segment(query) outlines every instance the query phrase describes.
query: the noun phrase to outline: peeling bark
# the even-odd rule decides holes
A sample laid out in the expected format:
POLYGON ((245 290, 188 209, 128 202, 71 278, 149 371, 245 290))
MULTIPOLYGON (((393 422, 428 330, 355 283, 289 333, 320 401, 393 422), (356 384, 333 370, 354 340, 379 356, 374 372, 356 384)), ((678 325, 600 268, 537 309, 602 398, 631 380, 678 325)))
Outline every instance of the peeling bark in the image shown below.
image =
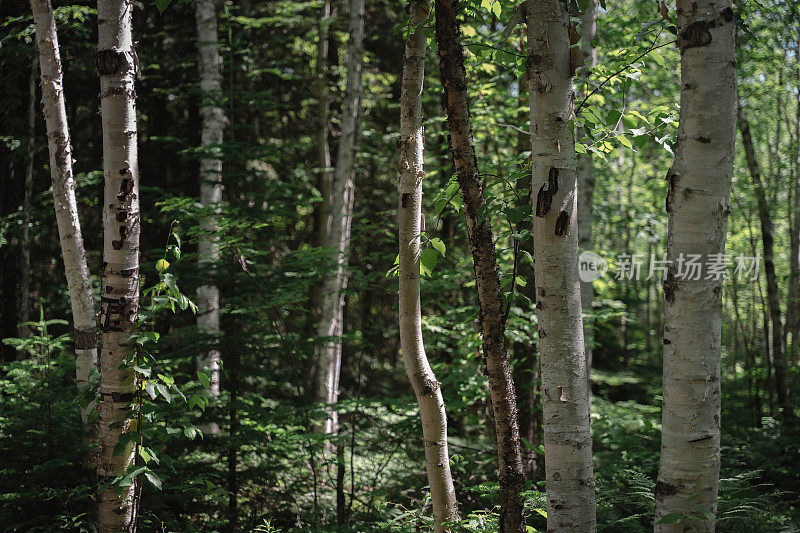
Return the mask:
MULTIPOLYGON (((422 424, 427 473, 434 513, 434 530, 438 532, 451 531, 442 523, 458 519, 457 502, 450 467, 447 440, 447 420, 442 392, 426 356, 422 334, 420 298, 420 234, 422 230, 422 185, 424 176, 423 159, 424 141, 422 119, 422 95, 426 47, 426 37, 420 29, 412 33, 406 41, 402 75, 400 141, 398 226, 399 224, 399 319, 401 348, 406 371, 415 393, 419 405, 422 424)), ((428 17, 428 2, 412 0, 410 7, 411 25, 419 25, 428 17)))
POLYGON ((326 247, 330 252, 335 268, 323 281, 322 298, 322 313, 317 336, 325 339, 325 343, 316 349, 315 357, 317 373, 314 399, 327 405, 327 419, 319 430, 324 433, 334 435, 338 432, 337 414, 333 407, 338 401, 341 358, 345 291, 349 280, 348 263, 354 190, 354 165, 358 144, 361 110, 364 22, 364 0, 350 0, 349 42, 345 99, 343 104, 342 133, 339 143, 331 193, 331 215, 326 247))
POLYGON ((505 319, 492 230, 488 216, 479 221, 479 213, 486 204, 481 177, 478 169, 471 128, 462 49, 458 39, 460 33, 453 0, 438 0, 435 4, 436 34, 439 50, 441 78, 444 89, 452 154, 464 208, 467 232, 473 259, 480 310, 480 322, 484 354, 494 415, 499 464, 500 498, 500 530, 504 532, 524 531, 523 501, 521 494, 524 484, 515 390, 510 370, 505 338, 505 319))
POLYGON ((581 296, 578 267, 577 194, 576 162, 571 124, 574 103, 570 59, 569 17, 560 0, 527 0, 528 56, 528 87, 530 102, 532 137, 532 190, 546 187, 552 191, 552 208, 545 211, 536 210, 533 225, 537 309, 540 344, 548 531, 590 532, 596 529, 595 500, 586 362, 582 323, 581 296), (553 187, 553 174, 557 177, 557 188, 553 187))
MULTIPOLYGON (((131 353, 130 336, 137 326, 139 303, 139 242, 140 224, 139 201, 139 178, 137 154, 137 126, 134 83, 137 72, 131 29, 133 5, 131 0, 98 0, 98 42, 97 63, 100 80, 104 185, 103 216, 104 240, 101 304, 100 400, 98 476, 102 484, 122 474, 134 460, 134 443, 130 442, 123 451, 115 456, 113 451, 122 433, 134 430, 130 406, 136 386, 132 368, 124 368, 120 365, 131 353)), ((133 483, 118 495, 109 487, 99 494, 98 530, 102 533, 136 530, 136 515, 133 500, 135 488, 133 483)))
MULTIPOLYGON (((50 0, 30 0, 35 23, 41 79, 42 107, 47 130, 51 178, 56 219, 69 294, 73 321, 76 364, 76 380, 79 391, 83 391, 88 387, 91 369, 97 367, 97 340, 94 301, 76 202, 70 137, 65 106, 62 69, 56 26, 50 0)), ((97 429, 96 423, 89 422, 89 415, 96 407, 96 402, 90 402, 81 412, 84 445, 88 445, 96 435, 97 429)), ((93 466, 93 458, 88 458, 87 466, 93 466)))
MULTIPOLYGON (((217 14, 214 0, 194 0, 197 33, 200 82, 202 102, 200 109, 202 120, 201 145, 205 154, 200 163, 200 201, 202 206, 212 208, 215 214, 219 214, 219 204, 222 199, 222 163, 220 145, 223 139, 224 113, 218 102, 221 95, 221 59, 218 47, 217 24, 217 14)), ((197 366, 201 370, 207 366, 212 371, 208 393, 211 398, 217 398, 220 392, 219 309, 220 302, 219 289, 214 280, 216 273, 216 265, 220 257, 219 237, 215 234, 220 230, 216 216, 204 216, 200 223, 201 232, 198 243, 198 268, 204 283, 197 288, 197 330, 204 335, 205 349, 198 355, 197 366)), ((212 433, 216 433, 218 429, 214 423, 207 428, 212 433)))
POLYGON ((722 313, 722 279, 686 279, 677 272, 680 254, 699 254, 703 257, 724 252, 734 154, 736 118, 736 83, 734 26, 730 0, 720 2, 679 0, 677 6, 677 25, 681 40, 681 93, 679 126, 674 164, 669 174, 667 260, 671 261, 664 286, 663 393, 661 454, 658 482, 655 487, 655 531, 670 533, 692 528, 697 531, 715 531, 720 459, 720 356, 722 313), (676 524, 658 523, 666 516, 676 513, 690 517, 676 524))

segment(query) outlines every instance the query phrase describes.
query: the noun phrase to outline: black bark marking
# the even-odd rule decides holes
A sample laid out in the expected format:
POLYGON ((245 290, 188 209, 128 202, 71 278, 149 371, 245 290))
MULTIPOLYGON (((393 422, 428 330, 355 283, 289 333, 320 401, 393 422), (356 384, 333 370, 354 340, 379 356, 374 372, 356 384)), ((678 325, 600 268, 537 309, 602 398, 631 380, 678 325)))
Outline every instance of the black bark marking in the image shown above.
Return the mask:
POLYGON ((116 213, 116 220, 119 222, 124 222, 128 217, 128 212, 123 210, 121 210, 116 213))
POLYGON ((96 65, 98 74, 102 76, 107 75, 113 75, 118 73, 124 60, 124 53, 111 49, 107 49, 103 50, 99 50, 96 54, 96 65))
POLYGON ((711 143, 711 139, 707 137, 703 136, 696 136, 695 139, 696 140, 701 143, 706 144, 711 143))
POLYGON ((663 496, 670 496, 678 493, 680 489, 680 486, 672 484, 667 483, 659 480, 656 484, 654 490, 656 497, 663 496))
POLYGON ((94 329, 84 329, 74 328, 74 346, 76 350, 87 350, 96 348, 96 334, 94 329))
POLYGON ((677 282, 674 274, 670 269, 667 274, 667 278, 663 281, 663 286, 665 301, 669 303, 674 303, 674 293, 677 288, 677 282))
POLYGON ((424 382, 421 392, 421 396, 433 396, 435 392, 439 389, 440 385, 439 381, 427 379, 424 382))
POLYGON ((120 188, 120 192, 117 196, 117 200, 123 201, 132 193, 134 185, 132 179, 128 178, 121 179, 120 188))
POLYGON ((734 13, 732 8, 731 7, 727 7, 721 12, 721 16, 724 21, 727 22, 732 22, 734 19, 734 13))
POLYGON ((406 208, 408 203, 408 198, 409 200, 410 194, 408 193, 403 193, 401 197, 401 202, 402 208, 406 208))
POLYGON ((665 345, 669 345, 673 342, 672 341, 666 338, 663 339, 663 344, 665 345))
POLYGON ((665 179, 668 181, 668 191, 666 199, 666 211, 671 214, 674 200, 674 189, 678 178, 678 174, 674 172, 672 166, 669 170, 665 179))
POLYGON ((132 268, 130 269, 125 269, 121 270, 120 275, 123 277, 130 277, 134 275, 138 274, 138 268, 132 268))
POLYGON ((710 29, 716 26, 715 23, 707 21, 695 21, 686 26, 679 34, 678 47, 682 52, 689 48, 706 46, 710 44, 712 40, 710 29))
POLYGON ((114 250, 121 250, 123 246, 123 240, 113 240, 112 242, 112 246, 114 250))
POLYGON ((549 211, 552 205, 553 199, 558 190, 558 178, 559 170, 553 166, 549 171, 548 176, 548 182, 541 187, 537 195, 536 212, 536 217, 544 217, 549 211))
POLYGON ((559 214, 555 224, 555 229, 554 231, 556 236, 562 236, 568 234, 569 222, 569 216, 565 211, 561 211, 559 214))

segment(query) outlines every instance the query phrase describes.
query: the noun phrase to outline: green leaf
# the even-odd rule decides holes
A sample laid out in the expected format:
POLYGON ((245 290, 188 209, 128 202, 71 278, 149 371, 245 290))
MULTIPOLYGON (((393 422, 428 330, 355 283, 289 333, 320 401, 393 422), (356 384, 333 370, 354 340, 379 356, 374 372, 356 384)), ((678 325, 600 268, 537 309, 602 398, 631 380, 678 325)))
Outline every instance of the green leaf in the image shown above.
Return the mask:
POLYGON ((161 383, 157 383, 155 386, 168 403, 171 403, 172 399, 172 395, 170 394, 168 389, 165 385, 161 383))
POLYGON ((430 245, 436 250, 444 257, 446 254, 446 247, 444 242, 439 238, 434 238, 430 240, 430 245))
POLYGON ((164 12, 169 6, 171 2, 171 0, 153 0, 155 1, 151 4, 156 6, 160 13, 164 13, 164 12))
POLYGON ((686 518, 684 514, 680 513, 670 513, 666 515, 656 524, 678 524, 686 518))
POLYGON ((210 388, 210 380, 208 376, 203 372, 197 372, 197 376, 203 387, 207 389, 210 388))
POLYGON ((144 386, 145 390, 151 398, 151 399, 155 400, 157 395, 154 383, 148 381, 144 386))
POLYGON ((421 252, 420 261, 420 270, 422 275, 426 276, 430 276, 437 263, 438 259, 437 251, 433 249, 426 249, 421 252))
POLYGON ((167 260, 162 258, 157 261, 155 265, 156 270, 160 273, 163 273, 169 268, 170 264, 167 260))
POLYGON ((147 480, 155 487, 159 490, 163 489, 162 488, 162 482, 158 476, 153 472, 149 470, 143 472, 147 480))
POLYGON ((146 464, 151 460, 151 458, 149 454, 145 448, 143 447, 138 447, 138 452, 140 456, 146 464))
POLYGON ((657 51, 651 51, 649 55, 662 67, 666 66, 665 65, 665 60, 661 54, 657 51))
POLYGON ((634 148, 631 142, 626 135, 619 135, 617 138, 622 145, 630 149, 634 148))

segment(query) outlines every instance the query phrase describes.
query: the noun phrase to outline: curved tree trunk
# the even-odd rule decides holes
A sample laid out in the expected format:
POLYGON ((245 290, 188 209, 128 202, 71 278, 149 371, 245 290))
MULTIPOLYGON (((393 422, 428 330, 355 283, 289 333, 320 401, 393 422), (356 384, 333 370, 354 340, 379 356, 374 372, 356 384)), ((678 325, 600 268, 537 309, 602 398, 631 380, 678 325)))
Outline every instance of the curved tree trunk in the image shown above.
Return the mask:
MULTIPOLYGON (((132 431, 130 407, 136 385, 132 369, 119 366, 131 354, 130 336, 137 326, 139 301, 139 239, 140 229, 138 164, 137 157, 137 127, 134 85, 137 62, 131 33, 133 5, 130 0, 98 0, 99 43, 96 58, 100 81, 101 115, 102 122, 104 187, 103 218, 104 238, 101 310, 100 397, 98 477, 102 483, 122 474, 134 460, 134 442, 130 442, 120 454, 113 454, 122 432, 132 431)), ((110 487, 103 490, 99 496, 98 530, 102 533, 136 530, 135 507, 132 502, 135 487, 133 483, 118 496, 110 487)))
POLYGON ((439 0, 435 3, 436 35, 439 49, 441 77, 444 88, 452 154, 464 208, 467 232, 473 259, 480 309, 480 325, 494 417, 499 463, 500 501, 500 530, 504 532, 524 531, 523 500, 521 494, 524 484, 515 390, 510 369, 505 337, 505 319, 492 230, 488 217, 479 220, 479 214, 486 204, 481 176, 478 169, 471 128, 462 48, 459 42, 459 30, 453 0, 439 0))
POLYGON ((730 0, 677 1, 678 44, 681 54, 681 92, 679 125, 674 164, 667 176, 669 187, 666 206, 669 216, 667 247, 668 273, 664 282, 663 393, 661 454, 658 480, 655 489, 655 528, 656 532, 713 531, 715 527, 720 459, 720 358, 722 307, 722 279, 690 279, 679 270, 679 259, 696 253, 705 261, 715 254, 724 254, 730 189, 733 167, 736 120, 736 88, 734 18, 730 0), (660 523, 666 516, 687 516, 676 523, 660 523))
MULTIPOLYGON (((592 236, 594 177, 592 152, 577 156, 578 193, 577 206, 577 216, 578 246, 580 251, 587 251, 592 250, 593 242, 592 236)), ((578 73, 587 79, 591 69, 597 65, 597 51, 593 44, 597 31, 597 15, 599 0, 590 0, 582 16, 580 49, 583 63, 578 73)), ((584 320, 584 338, 587 374, 587 380, 591 381, 593 330, 592 318, 586 316, 584 320)), ((593 292, 593 282, 587 282, 581 281, 581 307, 584 314, 590 314, 592 310, 593 292)), ((584 134, 583 129, 579 127, 577 136, 580 140, 584 134)))
POLYGON ((581 297, 578 273, 578 244, 575 152, 571 123, 574 100, 572 85, 573 65, 570 58, 569 17, 560 0, 527 0, 528 42, 528 89, 530 101, 532 136, 532 197, 534 212, 533 226, 537 309, 540 341, 548 531, 574 531, 587 532, 596 530, 595 501, 589 410, 589 398, 581 312, 581 297))
POLYGON ((326 421, 320 430, 324 433, 334 435, 338 432, 337 415, 333 407, 338 400, 343 326, 343 314, 346 289, 349 277, 347 266, 349 253, 354 187, 354 163, 360 131, 364 24, 364 0, 351 0, 349 29, 350 39, 348 50, 346 90, 343 106, 342 133, 338 146, 337 159, 331 193, 331 214, 327 242, 335 267, 324 279, 322 293, 322 313, 317 336, 325 339, 325 344, 318 347, 315 354, 317 383, 315 389, 315 399, 326 404, 328 408, 326 421))
MULTIPOLYGON (((75 182, 73 177, 71 143, 66 114, 61 62, 55 21, 50 0, 30 0, 34 18, 41 76, 42 106, 47 132, 55 212, 73 319, 76 365, 76 378, 78 389, 82 392, 88 385, 91 370, 97 366, 97 344, 94 302, 75 196, 75 182)), ((87 446, 96 433, 96 423, 89 422, 89 415, 96 407, 96 402, 90 402, 81 412, 84 441, 87 446)))
MULTIPOLYGON (((200 162, 200 202, 203 207, 212 209, 215 214, 219 213, 219 204, 222 198, 222 163, 220 146, 222 142, 225 117, 218 101, 221 95, 221 61, 218 45, 216 8, 214 0, 195 0, 195 13, 198 45, 200 83, 202 103, 200 109, 202 120, 201 146, 204 150, 204 155, 200 162)), ((198 356, 197 365, 200 370, 207 366, 211 372, 209 396, 216 399, 220 392, 220 355, 218 340, 220 330, 219 315, 219 290, 215 282, 216 268, 220 255, 218 232, 219 226, 215 216, 203 216, 200 225, 201 232, 198 243, 198 267, 203 284, 197 288, 197 324, 199 332, 204 336, 204 348, 198 356)), ((215 434, 217 429, 215 425, 208 429, 215 434)))
POLYGON ((767 301, 771 326, 771 338, 772 354, 775 372, 775 384, 777 400, 782 410, 783 419, 785 423, 792 423, 794 416, 787 380, 787 366, 783 327, 781 316, 780 295, 774 261, 774 242, 772 214, 767 198, 755 152, 749 125, 743 109, 739 105, 738 112, 738 125, 741 132, 748 167, 753 183, 761 229, 767 289, 767 301))
MULTIPOLYGON (((422 99, 426 45, 426 36, 419 30, 413 32, 406 41, 402 78, 400 139, 402 144, 399 168, 399 319, 401 348, 407 375, 413 387, 420 408, 427 472, 433 506, 435 532, 450 531, 442 522, 456 520, 458 516, 456 496, 450 469, 447 439, 447 419, 440 385, 431 369, 424 348, 421 323, 420 290, 420 240, 422 213, 423 152, 422 99)), ((428 5, 424 0, 411 2, 411 24, 420 25, 428 16, 428 5)))

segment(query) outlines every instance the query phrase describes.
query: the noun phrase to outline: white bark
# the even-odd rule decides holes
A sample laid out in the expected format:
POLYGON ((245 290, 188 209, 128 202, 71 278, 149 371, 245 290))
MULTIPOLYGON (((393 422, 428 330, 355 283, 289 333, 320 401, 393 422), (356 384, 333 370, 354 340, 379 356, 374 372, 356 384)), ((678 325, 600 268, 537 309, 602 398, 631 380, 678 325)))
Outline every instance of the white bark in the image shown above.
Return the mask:
POLYGON ((581 297, 578 273, 578 241, 576 203, 576 175, 574 141, 571 126, 574 102, 571 73, 575 70, 570 60, 569 17, 560 0, 527 0, 528 41, 528 84, 531 113, 532 137, 532 199, 534 203, 534 253, 541 363, 548 531, 573 531, 585 533, 596 530, 595 502, 588 394, 581 310, 581 297))
MULTIPOLYGON (((580 251, 592 250, 593 243, 592 238, 594 178, 592 152, 577 156, 578 191, 577 208, 578 244, 580 251)), ((590 0, 582 16, 580 49, 583 63, 579 73, 586 79, 591 69, 597 65, 597 51, 593 44, 597 31, 597 15, 599 0, 590 0)), ((587 378, 590 382, 592 362, 593 327, 591 319, 584 318, 584 337, 586 358, 587 378)), ((593 283, 581 281, 581 306, 584 313, 590 313, 592 309, 593 293, 593 283)), ((583 137, 583 128, 578 128, 578 139, 583 137)))
MULTIPOLYGON (((133 430, 129 409, 135 388, 134 376, 131 368, 120 368, 120 364, 131 353, 130 336, 137 324, 139 301, 139 180, 137 154, 137 127, 134 85, 138 60, 134 51, 131 31, 133 4, 131 0, 98 0, 99 43, 96 57, 100 81, 104 184, 103 223, 104 233, 103 272, 101 291, 101 340, 100 367, 101 371, 99 432, 100 450, 98 473, 101 482, 122 474, 134 459, 134 446, 131 442, 121 454, 114 456, 113 451, 122 433, 133 430)), ((101 533, 121 530, 134 531, 136 522, 133 501, 134 487, 132 483, 119 497, 109 487, 99 495, 99 513, 98 528, 101 533)))
POLYGON ((736 119, 736 82, 734 36, 734 17, 730 0, 677 1, 678 44, 681 51, 681 93, 679 126, 674 165, 668 174, 669 188, 667 203, 669 215, 667 255, 672 262, 664 284, 664 328, 662 433, 660 469, 655 491, 656 504, 655 519, 656 532, 715 531, 720 457, 720 356, 722 305, 722 280, 706 279, 690 280, 678 275, 677 262, 681 254, 699 254, 704 258, 724 251, 733 160, 736 119), (666 515, 691 516, 676 524, 658 524, 666 515))
POLYGON ((325 434, 336 434, 338 430, 338 417, 333 407, 338 400, 341 363, 341 338, 343 331, 344 292, 350 275, 347 268, 353 207, 354 181, 354 162, 359 136, 361 109, 364 23, 364 0, 350 0, 349 44, 348 49, 346 89, 343 105, 342 132, 339 143, 331 195, 331 210, 330 223, 326 247, 330 250, 336 266, 324 279, 322 294, 323 304, 318 336, 325 339, 325 344, 317 348, 315 355, 317 373, 316 400, 328 405, 328 416, 321 430, 325 434))
MULTIPOLYGON (((422 335, 420 297, 420 234, 422 230, 422 208, 423 156, 424 144, 422 118, 422 98, 426 45, 426 37, 420 29, 412 33, 406 41, 402 78, 400 135, 402 148, 399 166, 399 319, 401 348, 406 372, 414 390, 420 408, 427 472, 434 514, 434 530, 438 532, 449 531, 442 523, 458 518, 457 503, 449 462, 447 438, 447 419, 441 390, 426 355, 422 335)), ((428 16, 428 5, 423 1, 412 1, 410 8, 412 25, 421 24, 428 16)))
MULTIPOLYGON (((97 366, 97 344, 94 301, 76 202, 70 138, 65 107, 62 70, 56 27, 50 0, 31 0, 30 3, 34 17, 41 78, 42 106, 47 132, 55 212, 73 319, 76 365, 76 378, 78 389, 83 391, 89 382, 91 369, 97 366)), ((96 402, 90 402, 81 412, 85 445, 95 436, 96 424, 88 422, 89 414, 96 408, 96 402)))
MULTIPOLYGON (((200 109, 202 120, 201 146, 204 150, 204 156, 200 162, 200 201, 202 206, 212 209, 215 214, 219 213, 219 204, 222 198, 222 160, 219 146, 222 142, 225 117, 222 109, 218 103, 221 93, 221 59, 218 46, 216 6, 214 0, 194 0, 198 46, 200 85, 203 100, 200 109)), ((200 225, 201 232, 198 244, 198 268, 204 283, 197 288, 197 329, 204 337, 208 347, 198 355, 197 367, 202 370, 206 365, 212 373, 208 393, 211 398, 218 398, 220 391, 220 354, 217 338, 220 332, 219 313, 219 290, 214 280, 216 273, 215 266, 220 256, 219 239, 216 234, 219 229, 217 218, 213 216, 203 216, 200 225)))

